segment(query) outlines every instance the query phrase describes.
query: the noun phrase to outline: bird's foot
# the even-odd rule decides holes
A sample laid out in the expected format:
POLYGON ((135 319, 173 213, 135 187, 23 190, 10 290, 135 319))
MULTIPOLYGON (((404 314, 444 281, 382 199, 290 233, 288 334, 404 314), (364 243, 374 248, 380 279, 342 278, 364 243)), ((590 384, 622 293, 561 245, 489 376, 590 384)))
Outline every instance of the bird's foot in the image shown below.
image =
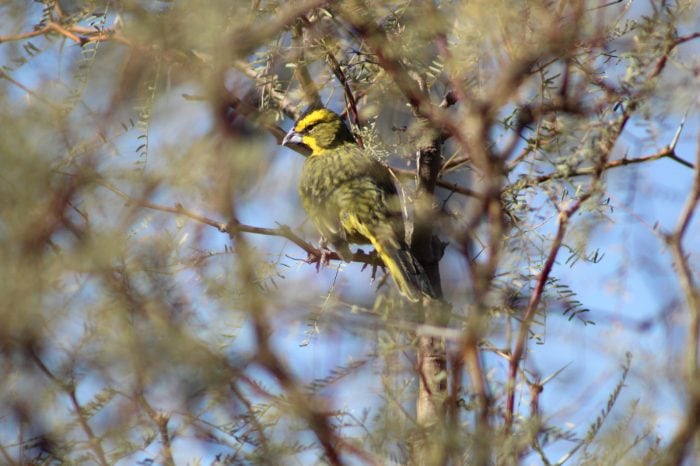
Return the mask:
POLYGON ((320 245, 317 251, 309 253, 307 257, 307 263, 315 263, 317 272, 320 271, 321 266, 325 266, 329 264, 333 252, 324 245, 320 245))
MULTIPOLYGON (((372 250, 368 255, 370 259, 367 263, 364 264, 361 270, 364 271, 368 266, 372 266, 372 271, 370 283, 374 282, 376 278, 376 273, 378 268, 379 262, 379 257, 376 250, 372 250)), ((363 249, 358 249, 358 253, 364 253, 363 249)))

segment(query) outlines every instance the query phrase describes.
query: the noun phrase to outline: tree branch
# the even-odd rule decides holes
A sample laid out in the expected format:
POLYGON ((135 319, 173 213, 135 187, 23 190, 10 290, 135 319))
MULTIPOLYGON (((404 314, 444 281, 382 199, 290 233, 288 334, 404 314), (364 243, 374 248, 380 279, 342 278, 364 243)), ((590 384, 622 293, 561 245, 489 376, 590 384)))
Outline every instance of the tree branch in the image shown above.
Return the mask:
MULTIPOLYGON (((693 169, 694 165, 677 156, 674 148, 668 147, 658 152, 649 155, 632 158, 624 158, 611 161, 604 164, 602 170, 606 171, 610 169, 648 162, 658 160, 664 158, 669 158, 686 167, 693 169)), ((514 183, 509 189, 531 187, 551 180, 582 176, 590 176, 595 175, 600 168, 596 167, 589 167, 575 170, 568 172, 556 172, 538 176, 530 179, 525 178, 514 183)))
POLYGON ((544 265, 538 276, 535 288, 531 296, 525 312, 523 316, 515 346, 509 362, 509 368, 507 388, 505 417, 506 429, 510 429, 512 425, 514 416, 514 406, 516 378, 520 362, 523 356, 530 328, 543 294, 545 285, 552 270, 556 257, 562 245, 569 219, 592 194, 587 193, 582 196, 568 208, 560 211, 559 216, 559 225, 544 265))
MULTIPOLYGON (((282 225, 277 228, 269 228, 246 225, 234 220, 227 223, 215 220, 187 209, 180 204, 171 207, 158 204, 142 199, 138 199, 130 196, 106 181, 100 180, 99 184, 131 204, 153 210, 185 216, 200 223, 210 226, 232 237, 239 233, 248 233, 285 238, 304 250, 309 256, 306 261, 310 263, 317 263, 323 256, 323 252, 298 236, 287 225, 282 225)), ((382 265, 381 260, 369 254, 358 251, 353 254, 351 261, 369 265, 382 265)), ((326 260, 342 260, 336 252, 324 254, 326 260)))
POLYGON ((694 275, 683 247, 683 241, 693 217, 697 210, 700 203, 700 144, 697 151, 694 176, 692 189, 687 198, 676 225, 672 233, 665 235, 665 240, 671 250, 676 268, 676 273, 679 278, 689 312, 689 321, 686 346, 686 371, 688 406, 687 413, 681 425, 669 445, 665 457, 664 464, 673 465, 682 464, 686 449, 695 436, 700 426, 700 368, 698 360, 700 348, 700 289, 695 281, 694 275))
POLYGON ((33 349, 29 352, 31 357, 42 372, 58 387, 66 394, 67 394, 79 423, 88 440, 88 444, 95 455, 98 463, 102 466, 109 466, 108 462, 100 441, 89 424, 82 407, 78 402, 74 387, 72 382, 66 382, 58 378, 44 363, 36 352, 33 349))

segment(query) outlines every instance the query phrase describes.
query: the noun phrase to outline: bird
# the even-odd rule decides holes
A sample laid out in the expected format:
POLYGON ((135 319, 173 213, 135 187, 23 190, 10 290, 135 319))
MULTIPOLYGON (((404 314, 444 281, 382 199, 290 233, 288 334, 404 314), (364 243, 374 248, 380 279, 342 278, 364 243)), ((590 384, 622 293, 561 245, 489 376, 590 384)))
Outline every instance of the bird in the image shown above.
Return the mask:
POLYGON ((357 144, 349 128, 338 114, 324 107, 313 105, 302 114, 282 140, 282 145, 297 144, 307 148, 310 153, 305 159, 299 182, 298 190, 302 206, 322 236, 321 243, 323 247, 329 243, 334 247, 340 258, 347 262, 352 258, 350 244, 371 244, 387 269, 400 293, 410 301, 417 302, 425 296, 434 297, 430 282, 423 268, 411 252, 405 238, 404 220, 399 197, 389 168, 357 144))

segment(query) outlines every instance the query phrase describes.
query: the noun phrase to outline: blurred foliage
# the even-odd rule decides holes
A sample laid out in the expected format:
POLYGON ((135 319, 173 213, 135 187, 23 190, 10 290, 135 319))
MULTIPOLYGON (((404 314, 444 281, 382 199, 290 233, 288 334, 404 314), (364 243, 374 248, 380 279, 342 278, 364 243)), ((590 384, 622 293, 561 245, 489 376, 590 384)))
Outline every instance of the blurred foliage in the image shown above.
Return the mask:
MULTIPOLYGON (((634 194, 637 168, 666 158, 691 173, 694 162, 667 139, 669 128, 698 96, 698 61, 687 54, 699 41, 696 2, 476 1, 120 1, 45 1, 0 3, 0 393, 0 456, 4 464, 563 464, 690 464, 698 458, 691 446, 698 429, 697 335, 691 332, 673 355, 668 380, 682 380, 688 410, 662 443, 653 415, 636 403, 616 403, 635 361, 625 355, 611 383, 597 389, 602 405, 576 407, 580 427, 560 422, 539 398, 547 380, 526 359, 531 346, 547 343, 547 329, 554 316, 589 325, 597 316, 559 273, 563 266, 592 271, 607 253, 590 242, 616 220, 607 172, 619 173, 634 194), (317 100, 345 114, 366 151, 395 167, 418 239, 426 227, 449 247, 432 244, 447 303, 436 318, 401 301, 381 271, 333 261, 319 273, 303 259, 315 253, 316 233, 300 211, 294 186, 303 158, 275 146, 304 107, 317 100), (419 339, 427 334, 442 345, 447 371, 431 374, 445 386, 433 394, 434 419, 426 424, 415 406, 421 395, 419 339), (426 172, 425 163, 437 152, 440 164, 426 172), (380 290, 367 285, 371 272, 380 290)), ((690 328, 699 321, 700 294, 685 240, 692 235, 682 223, 662 226, 681 286, 669 292, 690 328)), ((688 223, 700 197, 693 190, 687 204, 688 223)), ((560 377, 560 367, 540 367, 541 373, 560 377)), ((581 395, 573 388, 561 400, 581 395)))

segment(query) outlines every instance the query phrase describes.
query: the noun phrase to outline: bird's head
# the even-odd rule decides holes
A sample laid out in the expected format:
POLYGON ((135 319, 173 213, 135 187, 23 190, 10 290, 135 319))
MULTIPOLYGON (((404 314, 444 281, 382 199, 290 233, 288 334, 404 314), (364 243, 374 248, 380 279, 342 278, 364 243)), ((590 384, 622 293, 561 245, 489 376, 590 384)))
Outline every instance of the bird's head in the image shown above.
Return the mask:
POLYGON ((287 133, 282 142, 283 146, 290 143, 302 144, 311 150, 311 156, 321 155, 325 151, 346 143, 354 143, 354 139, 351 133, 339 115, 325 108, 313 108, 306 111, 296 122, 293 128, 287 133))

